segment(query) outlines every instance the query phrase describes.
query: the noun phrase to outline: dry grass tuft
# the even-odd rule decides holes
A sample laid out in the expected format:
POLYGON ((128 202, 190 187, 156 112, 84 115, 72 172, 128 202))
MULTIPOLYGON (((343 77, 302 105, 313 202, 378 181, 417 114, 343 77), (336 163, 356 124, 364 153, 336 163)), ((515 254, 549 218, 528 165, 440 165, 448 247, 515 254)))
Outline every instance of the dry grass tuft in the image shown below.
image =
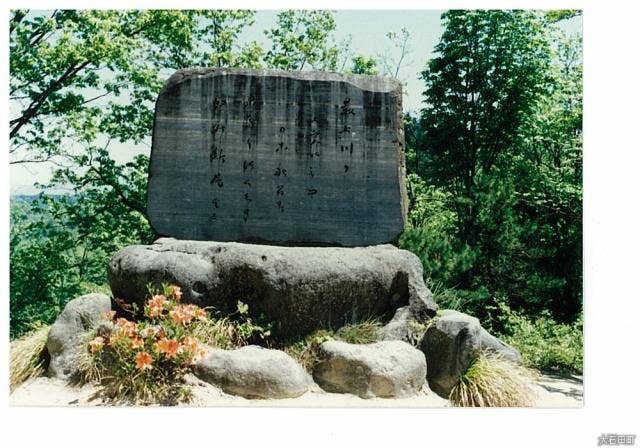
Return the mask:
POLYGON ((318 350, 321 344, 326 341, 335 339, 355 344, 364 344, 376 342, 380 339, 381 333, 381 324, 375 320, 369 320, 353 324, 348 324, 334 331, 328 330, 318 330, 311 334, 300 340, 288 342, 283 348, 284 351, 298 361, 308 372, 312 372, 318 361, 318 350))
POLYGON ((497 354, 484 352, 477 357, 461 377, 459 382, 452 390, 449 398, 452 405, 462 407, 528 407, 533 405, 534 395, 530 385, 536 374, 531 370, 515 364, 497 354))
POLYGON ((266 326, 262 326, 255 323, 249 318, 242 315, 240 320, 235 320, 225 315, 225 317, 218 317, 194 323, 193 329, 191 334, 204 344, 212 347, 224 349, 232 349, 255 343, 262 345, 269 345, 270 329, 266 326))
POLYGON ((27 380, 44 374, 49 360, 49 356, 46 348, 46 344, 50 327, 47 325, 38 328, 20 338, 15 340, 10 343, 10 391, 12 392, 21 384, 27 380))
POLYGON ((194 326, 192 335, 205 344, 209 346, 224 349, 230 349, 247 345, 246 341, 242 334, 238 331, 238 327, 232 320, 227 317, 217 319, 213 319, 203 322, 197 322, 194 326))

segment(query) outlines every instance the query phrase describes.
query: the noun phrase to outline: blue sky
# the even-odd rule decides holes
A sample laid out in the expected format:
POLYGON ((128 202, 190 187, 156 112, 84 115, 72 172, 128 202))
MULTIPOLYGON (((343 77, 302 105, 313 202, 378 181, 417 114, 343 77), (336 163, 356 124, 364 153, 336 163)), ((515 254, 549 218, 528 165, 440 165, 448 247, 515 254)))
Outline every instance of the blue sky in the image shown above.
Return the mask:
MULTIPOLYGON (((373 58, 388 53, 393 58, 398 56, 386 34, 390 31, 399 32, 404 26, 410 33, 411 37, 409 45, 411 51, 398 77, 405 83, 403 103, 405 111, 416 112, 421 109, 422 95, 424 84, 418 77, 442 33, 440 18, 442 10, 339 10, 334 13, 336 24, 335 41, 339 42, 350 37, 352 43, 351 48, 354 54, 362 53, 373 58)), ((32 194, 38 191, 33 186, 34 182, 48 182, 52 167, 46 164, 36 164, 32 165, 20 164, 10 166, 10 188, 12 194, 32 194)), ((266 49, 269 45, 263 31, 274 26, 278 11, 270 10, 261 10, 256 13, 255 24, 241 35, 241 42, 256 40, 266 49)), ((110 148, 113 158, 119 162, 126 162, 139 153, 150 153, 150 137, 146 143, 139 145, 112 143, 110 148)), ((580 32, 582 27, 582 18, 575 18, 562 24, 563 28, 570 32, 580 32)))

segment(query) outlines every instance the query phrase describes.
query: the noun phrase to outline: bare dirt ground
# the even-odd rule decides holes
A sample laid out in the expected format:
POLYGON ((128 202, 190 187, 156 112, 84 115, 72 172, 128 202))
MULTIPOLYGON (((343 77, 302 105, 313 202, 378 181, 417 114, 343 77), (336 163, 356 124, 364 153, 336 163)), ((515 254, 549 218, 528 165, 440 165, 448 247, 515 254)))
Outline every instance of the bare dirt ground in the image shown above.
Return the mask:
MULTIPOLYGON (((437 408, 450 406, 449 402, 426 388, 417 396, 400 399, 363 399, 350 394, 338 394, 325 392, 316 387, 298 398, 275 400, 251 400, 226 394, 216 387, 193 378, 191 382, 193 386, 194 400, 185 406, 200 407, 368 407, 437 408)), ((41 407, 60 406, 105 406, 99 398, 95 398, 96 388, 90 385, 72 386, 61 380, 39 377, 21 385, 9 396, 10 406, 37 406, 41 407)), ((542 372, 539 378, 532 386, 537 396, 535 408, 577 408, 583 405, 583 388, 581 376, 562 376, 542 372)))

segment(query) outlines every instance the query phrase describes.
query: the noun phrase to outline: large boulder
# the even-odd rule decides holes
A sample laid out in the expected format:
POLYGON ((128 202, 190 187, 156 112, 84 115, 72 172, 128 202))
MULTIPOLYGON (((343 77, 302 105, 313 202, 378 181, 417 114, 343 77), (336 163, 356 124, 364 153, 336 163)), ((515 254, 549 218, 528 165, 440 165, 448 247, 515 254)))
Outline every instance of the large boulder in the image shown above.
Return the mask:
POLYGON ((346 323, 372 317, 389 320, 398 307, 408 306, 415 319, 424 321, 435 315, 436 307, 431 293, 423 281, 421 263, 415 255, 390 245, 353 248, 331 247, 291 247, 219 242, 185 241, 163 238, 148 246, 129 246, 116 253, 109 264, 109 281, 114 297, 141 304, 147 294, 147 284, 175 283, 183 288, 183 301, 203 306, 210 306, 223 312, 234 312, 238 299, 249 305, 249 313, 263 316, 275 324, 272 332, 275 337, 288 337, 306 334, 319 328, 338 327, 346 323))
POLYGON ((95 293, 81 296, 69 301, 50 329, 47 342, 47 349, 50 355, 50 362, 48 370, 49 376, 59 378, 68 378, 75 373, 77 368, 78 356, 83 347, 84 335, 98 324, 103 313, 111 310, 111 300, 107 295, 95 293))
POLYGON ((448 397, 452 389, 458 382, 460 377, 468 368, 472 360, 482 351, 492 351, 498 353, 507 359, 515 363, 520 363, 520 353, 514 348, 494 337, 483 328, 477 318, 453 310, 444 310, 429 327, 426 331, 420 343, 420 349, 424 352, 429 368, 427 377, 430 388, 443 397, 448 397))
POLYGON ((407 343, 400 341, 383 341, 371 344, 351 344, 340 341, 328 341, 321 344, 319 351, 319 361, 313 372, 314 379, 321 388, 329 392, 350 393, 366 398, 378 397, 395 398, 405 397, 417 394, 425 384, 426 379, 427 367, 424 354, 407 343))
POLYGON ((253 398, 270 399, 294 398, 306 393, 309 387, 310 378, 301 366, 292 358, 282 351, 267 349, 257 346, 247 346, 234 350, 210 349, 205 357, 197 362, 195 366, 195 374, 203 380, 219 387, 227 393, 253 399, 253 398))

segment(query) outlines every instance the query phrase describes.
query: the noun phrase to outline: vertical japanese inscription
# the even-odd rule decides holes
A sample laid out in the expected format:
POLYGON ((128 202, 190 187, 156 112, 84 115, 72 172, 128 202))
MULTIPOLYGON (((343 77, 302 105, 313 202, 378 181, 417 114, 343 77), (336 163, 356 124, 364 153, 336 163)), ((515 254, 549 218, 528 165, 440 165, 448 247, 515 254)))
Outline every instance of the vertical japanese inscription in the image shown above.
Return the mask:
POLYGON ((355 110, 351 103, 351 97, 346 97, 339 106, 335 106, 339 109, 339 129, 337 129, 336 140, 336 147, 340 147, 340 153, 345 156, 345 160, 342 166, 342 173, 344 174, 348 173, 352 162, 352 157, 354 150, 354 140, 355 130, 354 122, 355 110))
POLYGON ((382 78, 352 77, 346 79, 334 74, 290 73, 225 69, 194 71, 176 75, 160 95, 156 113, 148 202, 152 224, 159 233, 176 237, 230 241, 320 242, 329 244, 358 245, 392 241, 401 232, 404 218, 402 213, 401 154, 397 142, 402 140, 399 84, 382 78))
POLYGON ((211 107, 212 122, 210 131, 211 135, 211 143, 209 156, 210 170, 210 184, 213 191, 211 203, 212 207, 212 211, 209 217, 210 221, 215 221, 219 218, 218 212, 220 204, 219 190, 224 187, 223 172, 223 167, 226 162, 226 157, 224 144, 226 129, 225 119, 223 121, 223 109, 226 114, 227 108, 227 98, 220 96, 214 98, 211 107))
POLYGON ((257 163, 255 156, 258 142, 256 140, 254 130, 257 128, 260 118, 255 106, 257 102, 253 96, 249 96, 242 101, 242 135, 247 137, 243 143, 246 144, 244 151, 246 158, 242 160, 242 201, 243 205, 242 214, 242 220, 246 225, 250 219, 252 207, 251 206, 254 201, 253 194, 253 181, 257 167, 257 163))
POLYGON ((321 156, 321 151, 322 145, 320 124, 318 119, 314 117, 311 120, 309 124, 309 131, 307 136, 307 150, 306 155, 308 159, 308 171, 307 173, 308 179, 306 191, 306 195, 313 197, 318 193, 318 189, 315 186, 315 179, 314 169, 319 163, 319 159, 321 156))
POLYGON ((278 130, 278 139, 279 141, 275 149, 276 157, 278 161, 277 165, 273 171, 273 176, 276 182, 275 187, 275 204, 280 214, 285 212, 284 200, 285 194, 285 182, 288 175, 289 174, 285 163, 289 149, 287 139, 287 128, 284 126, 280 126, 278 130))

